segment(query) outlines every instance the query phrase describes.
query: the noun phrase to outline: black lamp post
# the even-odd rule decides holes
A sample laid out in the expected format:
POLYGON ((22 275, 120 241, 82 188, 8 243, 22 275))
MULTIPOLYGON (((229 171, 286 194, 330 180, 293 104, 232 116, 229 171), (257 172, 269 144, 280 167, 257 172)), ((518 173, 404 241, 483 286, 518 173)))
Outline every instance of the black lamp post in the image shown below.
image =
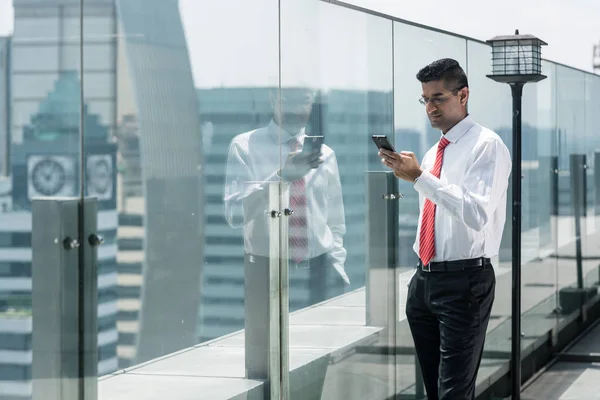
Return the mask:
POLYGON ((547 44, 533 35, 520 35, 517 29, 514 35, 498 36, 486 41, 492 45, 492 72, 488 77, 497 82, 508 83, 511 88, 513 103, 513 144, 512 219, 512 321, 511 353, 512 399, 520 400, 521 384, 521 259, 521 182, 522 177, 521 166, 521 150, 522 146, 521 137, 521 115, 522 93, 523 86, 528 82, 537 82, 546 78, 541 72, 541 46, 547 44))

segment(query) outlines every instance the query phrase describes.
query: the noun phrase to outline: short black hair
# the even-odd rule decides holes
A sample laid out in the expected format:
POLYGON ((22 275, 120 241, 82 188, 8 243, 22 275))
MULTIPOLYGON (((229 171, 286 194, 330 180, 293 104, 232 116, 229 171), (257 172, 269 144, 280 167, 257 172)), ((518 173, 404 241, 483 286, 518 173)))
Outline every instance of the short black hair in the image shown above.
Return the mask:
POLYGON ((465 87, 468 87, 468 80, 464 71, 460 65, 456 60, 448 58, 444 58, 435 61, 421 69, 416 76, 421 83, 425 83, 433 81, 443 81, 445 87, 449 90, 458 90, 465 87))

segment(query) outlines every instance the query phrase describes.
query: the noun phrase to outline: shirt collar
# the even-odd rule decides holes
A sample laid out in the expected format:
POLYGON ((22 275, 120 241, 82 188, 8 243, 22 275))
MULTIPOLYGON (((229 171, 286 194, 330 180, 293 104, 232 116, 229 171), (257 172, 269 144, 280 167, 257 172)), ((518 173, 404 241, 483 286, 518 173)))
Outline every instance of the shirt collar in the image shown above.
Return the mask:
POLYGON ((275 143, 279 145, 286 143, 294 139, 298 140, 302 142, 305 135, 305 128, 302 128, 300 132, 296 135, 291 134, 281 127, 272 119, 268 126, 268 130, 269 134, 275 143))
POLYGON ((475 123, 471 116, 468 113, 467 116, 453 127, 444 135, 442 134, 443 138, 445 136, 447 140, 451 142, 451 143, 455 143, 466 133, 475 125, 475 123))

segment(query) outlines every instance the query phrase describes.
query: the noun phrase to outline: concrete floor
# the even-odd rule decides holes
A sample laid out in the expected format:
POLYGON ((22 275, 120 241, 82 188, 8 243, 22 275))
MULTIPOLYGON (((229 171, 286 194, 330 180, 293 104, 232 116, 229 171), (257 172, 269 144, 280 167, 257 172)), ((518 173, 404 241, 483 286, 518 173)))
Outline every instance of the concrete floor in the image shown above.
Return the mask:
MULTIPOLYGON (((600 399, 600 363, 559 362, 543 374, 524 391, 522 395, 522 400, 585 400, 600 399)), ((600 326, 597 326, 572 347, 568 352, 575 353, 600 353, 600 326)))
MULTIPOLYGON (((415 393, 415 362, 413 355, 366 354, 354 351, 360 343, 376 341, 379 328, 367 325, 365 317, 365 291, 362 289, 314 307, 299 311, 290 316, 290 379, 300 387, 315 386, 313 396, 306 396, 302 399, 382 399, 398 393, 410 396, 415 393), (302 367, 311 364, 310 374, 301 371, 309 371, 302 367), (322 377, 320 383, 314 377, 322 377)), ((251 392, 263 391, 262 382, 244 379, 243 332, 239 332, 204 346, 199 346, 99 380, 99 399, 164 398, 163 395, 177 389, 181 399, 192 399, 195 393, 203 393, 214 399, 253 399, 251 392)), ((527 346, 569 316, 554 312, 558 307, 557 294, 561 288, 574 285, 577 279, 573 245, 572 218, 557 218, 552 225, 553 242, 545 254, 530 255, 530 260, 522 268, 522 311, 523 347, 527 346), (560 250, 553 255, 552 248, 560 250)), ((511 275, 511 262, 495 264, 497 280, 496 298, 488 331, 486 351, 495 353, 495 358, 484 358, 478 377, 478 389, 482 390, 499 375, 506 372, 510 355, 511 275)), ((596 399, 600 392, 600 365, 558 364, 525 392, 523 398, 541 400, 596 399)), ((583 270, 586 286, 598 282, 598 266, 600 262, 600 232, 596 232, 594 219, 590 217, 584 228, 583 243, 583 270)), ((400 306, 396 342, 397 346, 411 348, 412 342, 402 310, 400 306)), ((540 247, 535 241, 538 236, 534 233, 523 237, 524 251, 540 247)), ((600 338, 592 344, 600 351, 600 338)))

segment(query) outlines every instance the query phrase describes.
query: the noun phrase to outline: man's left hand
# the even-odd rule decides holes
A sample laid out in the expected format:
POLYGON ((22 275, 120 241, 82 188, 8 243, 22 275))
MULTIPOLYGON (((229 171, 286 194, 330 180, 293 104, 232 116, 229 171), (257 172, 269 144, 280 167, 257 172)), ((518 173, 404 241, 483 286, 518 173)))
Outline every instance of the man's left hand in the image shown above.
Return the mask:
POLYGON ((422 174, 422 170, 418 161, 414 153, 413 152, 403 151, 399 153, 395 153, 381 148, 378 154, 382 159, 382 163, 394 171, 394 175, 399 178, 409 182, 413 182, 422 174))

